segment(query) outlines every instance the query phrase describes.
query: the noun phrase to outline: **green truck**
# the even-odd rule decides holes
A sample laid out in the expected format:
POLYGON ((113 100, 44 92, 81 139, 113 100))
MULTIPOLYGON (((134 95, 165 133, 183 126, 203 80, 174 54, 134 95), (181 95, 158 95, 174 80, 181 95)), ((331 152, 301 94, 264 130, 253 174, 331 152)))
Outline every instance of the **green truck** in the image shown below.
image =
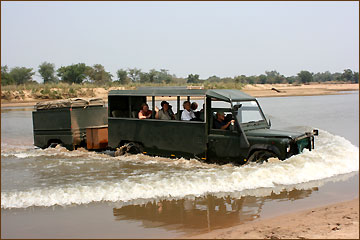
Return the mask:
MULTIPOLYGON (((36 104, 32 113, 33 123, 34 145, 41 148, 54 147, 52 146, 61 145, 70 150, 73 150, 79 147, 86 147, 88 140, 86 136, 87 129, 94 133, 94 129, 99 129, 101 132, 105 127, 107 130, 107 109, 103 100, 98 98, 87 99, 79 98, 74 98, 70 99, 41 102, 36 104)), ((98 141, 106 142, 106 144, 97 144, 100 146, 107 146, 107 135, 105 139, 101 139, 98 141)), ((94 147, 98 145, 90 145, 94 147)))
POLYGON ((263 112, 258 102, 255 98, 240 91, 227 89, 212 90, 172 87, 168 88, 140 88, 136 90, 111 90, 108 95, 108 148, 116 150, 115 155, 130 153, 134 154, 139 153, 155 156, 161 156, 173 158, 195 158, 204 162, 224 164, 229 163, 240 165, 252 162, 263 162, 271 158, 285 159, 300 153, 306 148, 311 151, 314 147, 314 136, 318 134, 317 129, 310 132, 303 133, 275 130, 271 129, 271 123, 267 121, 263 112), (170 98, 176 100, 177 112, 173 120, 163 120, 155 119, 155 102, 170 98), (181 105, 184 100, 204 101, 203 108, 199 111, 197 121, 181 121, 181 105), (225 113, 227 121, 234 120, 227 130, 217 129, 215 123, 217 114, 221 112, 225 113), (151 119, 138 119, 138 113, 143 103, 148 103, 153 112, 151 119))

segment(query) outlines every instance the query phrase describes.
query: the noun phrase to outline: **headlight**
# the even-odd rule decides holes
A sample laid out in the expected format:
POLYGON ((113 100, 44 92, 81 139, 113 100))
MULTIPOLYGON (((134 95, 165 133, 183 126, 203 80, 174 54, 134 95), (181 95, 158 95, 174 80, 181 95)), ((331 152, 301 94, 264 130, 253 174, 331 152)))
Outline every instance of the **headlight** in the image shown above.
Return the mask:
POLYGON ((288 151, 286 152, 290 152, 290 146, 289 144, 286 150, 288 151))

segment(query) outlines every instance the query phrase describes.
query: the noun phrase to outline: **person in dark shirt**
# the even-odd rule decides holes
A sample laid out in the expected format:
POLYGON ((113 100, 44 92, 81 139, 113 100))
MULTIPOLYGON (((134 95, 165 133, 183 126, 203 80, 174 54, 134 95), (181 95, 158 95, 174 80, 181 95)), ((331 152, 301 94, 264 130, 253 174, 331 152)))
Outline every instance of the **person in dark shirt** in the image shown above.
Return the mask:
POLYGON ((228 130, 228 128, 230 124, 235 122, 235 120, 232 120, 228 122, 225 121, 225 116, 224 112, 220 111, 218 113, 217 111, 216 117, 217 117, 214 122, 214 128, 217 129, 228 130))

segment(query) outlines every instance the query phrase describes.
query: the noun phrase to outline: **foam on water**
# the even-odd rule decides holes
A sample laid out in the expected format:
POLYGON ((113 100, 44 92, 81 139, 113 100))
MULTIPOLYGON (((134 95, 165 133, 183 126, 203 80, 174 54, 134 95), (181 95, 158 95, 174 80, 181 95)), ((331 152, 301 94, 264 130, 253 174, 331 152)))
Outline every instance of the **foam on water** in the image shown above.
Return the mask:
MULTIPOLYGON (((29 189, 25 191, 8 190, 1 193, 1 208, 24 208, 32 206, 45 206, 79 204, 102 201, 121 202, 137 201, 143 199, 177 198, 195 196, 199 196, 210 193, 217 194, 230 193, 237 194, 264 193, 263 189, 279 191, 289 188, 294 188, 298 185, 305 186, 309 182, 359 170, 359 149, 343 137, 333 135, 325 131, 321 131, 316 141, 316 149, 312 151, 305 150, 302 154, 291 157, 285 161, 269 162, 261 165, 253 164, 238 167, 230 165, 219 166, 206 164, 193 160, 179 159, 175 160, 157 157, 151 157, 140 155, 113 158, 102 154, 91 153, 82 151, 68 151, 61 149, 34 150, 27 153, 12 151, 2 153, 3 157, 6 153, 17 158, 35 156, 59 156, 74 157, 85 156, 93 159, 100 158, 127 163, 143 164, 144 168, 151 165, 158 166, 157 171, 152 172, 140 171, 121 179, 115 178, 95 181, 90 183, 76 182, 70 184, 29 189)), ((76 164, 87 164, 85 161, 76 164)), ((107 164, 105 160, 102 164, 107 164)))

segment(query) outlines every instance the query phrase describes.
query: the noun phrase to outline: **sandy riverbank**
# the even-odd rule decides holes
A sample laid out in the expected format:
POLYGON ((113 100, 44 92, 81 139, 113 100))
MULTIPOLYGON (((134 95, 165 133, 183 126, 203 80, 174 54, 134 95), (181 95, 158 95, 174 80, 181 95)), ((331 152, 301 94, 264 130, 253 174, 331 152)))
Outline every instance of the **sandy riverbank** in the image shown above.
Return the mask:
MULTIPOLYGON (((296 96, 324 95, 339 94, 344 91, 359 91, 359 84, 324 84, 312 83, 314 84, 304 85, 278 84, 262 84, 246 85, 240 90, 246 93, 255 97, 273 97, 296 96)), ((9 101, 2 99, 1 104, 2 107, 14 107, 33 106, 36 102, 49 100, 41 100, 32 98, 30 92, 28 93, 25 89, 24 93, 26 97, 23 100, 19 97, 9 101)), ((107 101, 108 90, 101 88, 95 88, 92 92, 96 95, 91 97, 98 97, 103 99, 107 101)), ((176 98, 165 97, 160 99, 175 100, 176 98)), ((110 88, 109 90, 118 89, 116 88, 110 88)))
POLYGON ((188 237, 195 239, 206 239, 210 238, 235 239, 286 239, 309 238, 314 239, 318 238, 323 239, 359 239, 359 198, 353 200, 334 204, 326 206, 288 214, 276 217, 247 223, 233 227, 224 229, 216 230, 204 234, 188 237))

